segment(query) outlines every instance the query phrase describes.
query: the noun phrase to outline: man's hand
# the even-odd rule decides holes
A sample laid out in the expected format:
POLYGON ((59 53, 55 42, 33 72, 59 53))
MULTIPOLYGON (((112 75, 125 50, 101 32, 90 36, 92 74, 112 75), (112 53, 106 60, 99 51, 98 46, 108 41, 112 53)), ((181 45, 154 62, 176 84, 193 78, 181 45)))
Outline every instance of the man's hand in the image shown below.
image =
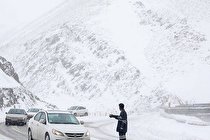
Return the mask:
POLYGON ((109 117, 112 118, 113 116, 113 114, 110 114, 109 117))

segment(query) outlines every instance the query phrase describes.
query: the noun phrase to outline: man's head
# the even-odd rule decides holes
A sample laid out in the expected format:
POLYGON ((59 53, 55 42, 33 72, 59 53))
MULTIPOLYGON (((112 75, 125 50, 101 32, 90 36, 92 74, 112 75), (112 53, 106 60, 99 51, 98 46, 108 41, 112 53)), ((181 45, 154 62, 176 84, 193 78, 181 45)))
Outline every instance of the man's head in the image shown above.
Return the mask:
POLYGON ((124 105, 125 104, 121 103, 120 102, 119 107, 120 110, 124 110, 124 105))

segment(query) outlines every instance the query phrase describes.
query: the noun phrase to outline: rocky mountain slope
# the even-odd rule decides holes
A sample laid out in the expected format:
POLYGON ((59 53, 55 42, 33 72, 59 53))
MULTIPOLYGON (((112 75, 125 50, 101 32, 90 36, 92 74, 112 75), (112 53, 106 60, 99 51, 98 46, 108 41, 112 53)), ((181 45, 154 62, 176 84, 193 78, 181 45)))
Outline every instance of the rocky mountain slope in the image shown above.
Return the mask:
MULTIPOLYGON (((187 89, 174 86, 178 79, 185 76, 192 70, 204 63, 205 67, 209 67, 208 63, 209 49, 207 46, 209 37, 208 33, 197 27, 194 23, 200 24, 204 24, 206 20, 188 16, 189 14, 184 11, 185 5, 189 9, 193 8, 196 3, 189 4, 186 0, 183 0, 177 3, 173 0, 169 1, 165 0, 151 1, 141 0, 79 0, 77 1, 67 1, 51 12, 25 28, 19 34, 15 36, 6 44, 2 45, 0 54, 12 61, 24 86, 41 99, 54 103, 61 108, 67 108, 72 105, 81 104, 89 107, 92 111, 103 110, 110 110, 120 102, 125 102, 129 111, 138 111, 149 108, 153 105, 167 104, 169 102, 180 103, 184 102, 177 95, 190 95, 184 90, 180 92, 176 89, 187 89)), ((201 0, 200 4, 208 6, 209 3, 205 0, 201 0)), ((188 83, 190 79, 184 78, 184 82, 188 83)), ((197 94, 193 93, 189 98, 184 99, 188 99, 197 94)), ((203 16, 208 18, 208 13, 203 16)))
POLYGON ((46 107, 49 106, 53 107, 53 105, 48 104, 42 101, 37 97, 35 96, 29 91, 24 88, 19 80, 18 74, 15 71, 11 63, 4 58, 0 56, 0 108, 12 107, 14 105, 18 104, 23 107, 27 108, 39 104, 45 105, 46 107))

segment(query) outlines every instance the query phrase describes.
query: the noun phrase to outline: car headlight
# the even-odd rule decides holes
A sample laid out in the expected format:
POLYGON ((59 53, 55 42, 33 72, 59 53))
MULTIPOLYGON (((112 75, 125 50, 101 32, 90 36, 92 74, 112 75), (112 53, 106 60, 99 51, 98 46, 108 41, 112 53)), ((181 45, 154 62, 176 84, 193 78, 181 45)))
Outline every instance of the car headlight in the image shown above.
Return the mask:
POLYGON ((54 135, 60 136, 64 136, 65 135, 61 132, 57 130, 53 129, 52 132, 54 135))
POLYGON ((87 137, 91 136, 90 135, 90 132, 88 131, 87 131, 84 136, 87 137))

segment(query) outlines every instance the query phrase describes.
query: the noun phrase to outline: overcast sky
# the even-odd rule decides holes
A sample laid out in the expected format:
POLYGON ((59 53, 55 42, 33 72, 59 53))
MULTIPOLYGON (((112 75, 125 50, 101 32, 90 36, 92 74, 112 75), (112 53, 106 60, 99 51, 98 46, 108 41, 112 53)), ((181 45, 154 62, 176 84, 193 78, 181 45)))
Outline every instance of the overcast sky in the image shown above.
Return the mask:
POLYGON ((3 35, 10 31, 30 22, 34 20, 42 15, 51 9, 56 6, 60 3, 64 1, 65 0, 0 0, 0 40, 3 36, 3 35))

